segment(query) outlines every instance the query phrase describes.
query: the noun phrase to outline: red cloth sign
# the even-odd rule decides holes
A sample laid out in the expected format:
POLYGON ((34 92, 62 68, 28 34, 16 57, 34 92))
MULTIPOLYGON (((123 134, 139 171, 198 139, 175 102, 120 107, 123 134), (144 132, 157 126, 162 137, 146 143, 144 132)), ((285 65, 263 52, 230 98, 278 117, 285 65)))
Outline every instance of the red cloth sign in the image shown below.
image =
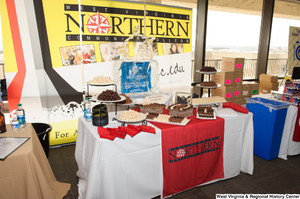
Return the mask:
POLYGON ((294 132, 293 137, 293 141, 298 142, 300 142, 300 126, 299 122, 300 118, 300 112, 299 114, 300 108, 300 106, 296 107, 298 108, 298 111, 296 120, 294 132))
POLYGON ((204 120, 196 119, 196 113, 195 115, 190 117, 191 121, 185 126, 171 125, 153 122, 150 122, 162 130, 162 148, 163 170, 163 197, 169 196, 174 194, 194 187, 201 184, 215 179, 224 178, 223 161, 224 122, 224 119, 218 118, 215 120, 204 120))
POLYGON ((230 108, 236 111, 243 113, 248 114, 249 110, 248 109, 243 107, 243 106, 230 102, 226 102, 228 103, 223 103, 223 108, 230 108))

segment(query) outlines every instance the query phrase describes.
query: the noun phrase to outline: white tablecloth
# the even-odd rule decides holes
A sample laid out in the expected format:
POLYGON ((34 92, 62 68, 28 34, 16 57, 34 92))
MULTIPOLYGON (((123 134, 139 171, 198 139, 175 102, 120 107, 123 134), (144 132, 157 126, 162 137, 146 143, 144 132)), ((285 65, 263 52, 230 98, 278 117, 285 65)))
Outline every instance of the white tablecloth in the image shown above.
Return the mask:
POLYGON ((292 105, 290 105, 287 111, 287 113, 284 127, 283 132, 280 148, 278 157, 287 160, 287 155, 296 155, 300 154, 300 142, 296 142, 292 140, 293 138, 294 131, 296 122, 300 123, 298 122, 300 121, 296 121, 297 117, 298 109, 296 106, 292 105))
MULTIPOLYGON (((80 116, 78 124, 78 132, 76 145, 75 156, 79 168, 77 175, 79 178, 79 198, 92 199, 90 198, 105 199, 148 199, 162 194, 162 172, 161 139, 161 130, 156 127, 156 134, 142 132, 132 138, 128 134, 124 140, 117 138, 113 141, 100 138, 97 132, 97 127, 93 126, 91 122, 86 122, 84 118, 80 116)), ((242 171, 251 174, 253 173, 253 124, 252 113, 246 114, 238 113, 239 117, 229 117, 225 118, 224 152, 224 178, 208 182, 211 183, 220 180, 231 178, 238 175, 242 171)), ((116 127, 121 125, 115 121, 109 123, 108 127, 116 127)))

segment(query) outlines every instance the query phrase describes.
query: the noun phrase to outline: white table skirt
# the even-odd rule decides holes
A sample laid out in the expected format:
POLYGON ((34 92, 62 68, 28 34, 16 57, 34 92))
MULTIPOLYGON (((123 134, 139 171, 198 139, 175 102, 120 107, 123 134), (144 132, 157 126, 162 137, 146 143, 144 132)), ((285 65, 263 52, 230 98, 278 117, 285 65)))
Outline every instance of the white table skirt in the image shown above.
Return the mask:
MULTIPOLYGON (((100 138, 97 132, 97 127, 93 126, 91 122, 86 122, 84 118, 80 116, 78 124, 78 131, 75 154, 76 161, 79 169, 77 173, 79 180, 78 188, 79 198, 90 199, 94 198, 101 199, 148 199, 162 194, 162 189, 163 179, 162 172, 161 139, 161 130, 155 127, 156 134, 142 132, 132 138, 128 134, 124 140, 117 138, 113 141, 100 138)), ((224 178, 212 181, 207 183, 230 178, 237 176, 242 171, 253 175, 253 117, 252 113, 246 114, 239 113, 238 117, 231 118, 229 117, 225 118, 224 152, 224 178)), ((109 123, 108 127, 116 127, 121 125, 115 121, 109 123)))
POLYGON ((296 155, 300 154, 300 142, 296 142, 292 140, 293 138, 294 131, 296 122, 300 123, 300 121, 296 121, 297 117, 298 109, 296 106, 290 105, 287 111, 287 113, 284 128, 281 143, 278 157, 279 157, 286 160, 288 155, 296 155))

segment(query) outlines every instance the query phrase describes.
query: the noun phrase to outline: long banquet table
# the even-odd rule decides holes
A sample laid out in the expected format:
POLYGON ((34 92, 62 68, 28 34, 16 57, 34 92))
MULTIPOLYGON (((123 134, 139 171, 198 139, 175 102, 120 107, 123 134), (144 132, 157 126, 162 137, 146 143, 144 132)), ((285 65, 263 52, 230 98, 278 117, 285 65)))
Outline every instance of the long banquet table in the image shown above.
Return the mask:
MULTIPOLYGON (((149 123, 147 124, 155 128, 157 134, 142 132, 133 137, 127 135, 124 140, 117 138, 113 141, 100 138, 96 126, 93 126, 91 122, 86 122, 84 118, 80 117, 78 121, 78 132, 75 153, 75 158, 78 165, 78 170, 77 175, 79 178, 78 190, 80 198, 116 199, 120 198, 125 199, 147 199, 162 195, 163 183, 161 136, 161 130, 149 123)), ((253 158, 253 117, 252 113, 245 114, 237 112, 239 117, 225 117, 224 138, 223 158, 224 178, 213 180, 202 185, 234 177, 240 174, 241 171, 252 175, 254 167, 253 158)), ((120 126, 120 122, 112 121, 106 126, 111 128, 120 126)))
POLYGON ((7 132, 0 134, 0 137, 29 137, 29 140, 7 157, 4 161, 0 161, 0 198, 6 199, 13 198, 28 198, 32 199, 39 198, 50 199, 61 198, 66 195, 71 185, 67 183, 58 182, 55 177, 50 166, 41 144, 31 123, 27 123, 25 128, 18 131, 12 131, 10 125, 6 125, 7 132))

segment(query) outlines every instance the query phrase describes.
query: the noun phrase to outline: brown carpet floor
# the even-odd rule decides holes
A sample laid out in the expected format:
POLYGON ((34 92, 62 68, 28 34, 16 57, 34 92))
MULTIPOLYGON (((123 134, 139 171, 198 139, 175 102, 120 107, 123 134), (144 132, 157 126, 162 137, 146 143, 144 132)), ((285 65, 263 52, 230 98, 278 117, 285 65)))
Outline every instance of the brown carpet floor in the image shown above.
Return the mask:
MULTIPOLYGON (((249 194, 270 194, 274 193, 281 194, 300 194, 300 155, 295 156, 289 156, 287 161, 279 158, 268 161, 254 155, 254 174, 252 175, 242 173, 238 176, 233 178, 221 181, 208 185, 197 187, 175 195, 169 198, 176 199, 206 199, 216 198, 216 194, 236 194, 240 193, 249 194)), ((57 148, 50 148, 49 157, 49 162, 55 175, 57 180, 61 182, 71 183, 71 188, 64 198, 65 199, 73 199, 78 198, 78 191, 77 187, 78 179, 76 175, 77 170, 77 166, 74 155, 75 153, 75 144, 64 146, 57 148)), ((159 197, 155 197, 155 199, 159 199, 159 197)))

